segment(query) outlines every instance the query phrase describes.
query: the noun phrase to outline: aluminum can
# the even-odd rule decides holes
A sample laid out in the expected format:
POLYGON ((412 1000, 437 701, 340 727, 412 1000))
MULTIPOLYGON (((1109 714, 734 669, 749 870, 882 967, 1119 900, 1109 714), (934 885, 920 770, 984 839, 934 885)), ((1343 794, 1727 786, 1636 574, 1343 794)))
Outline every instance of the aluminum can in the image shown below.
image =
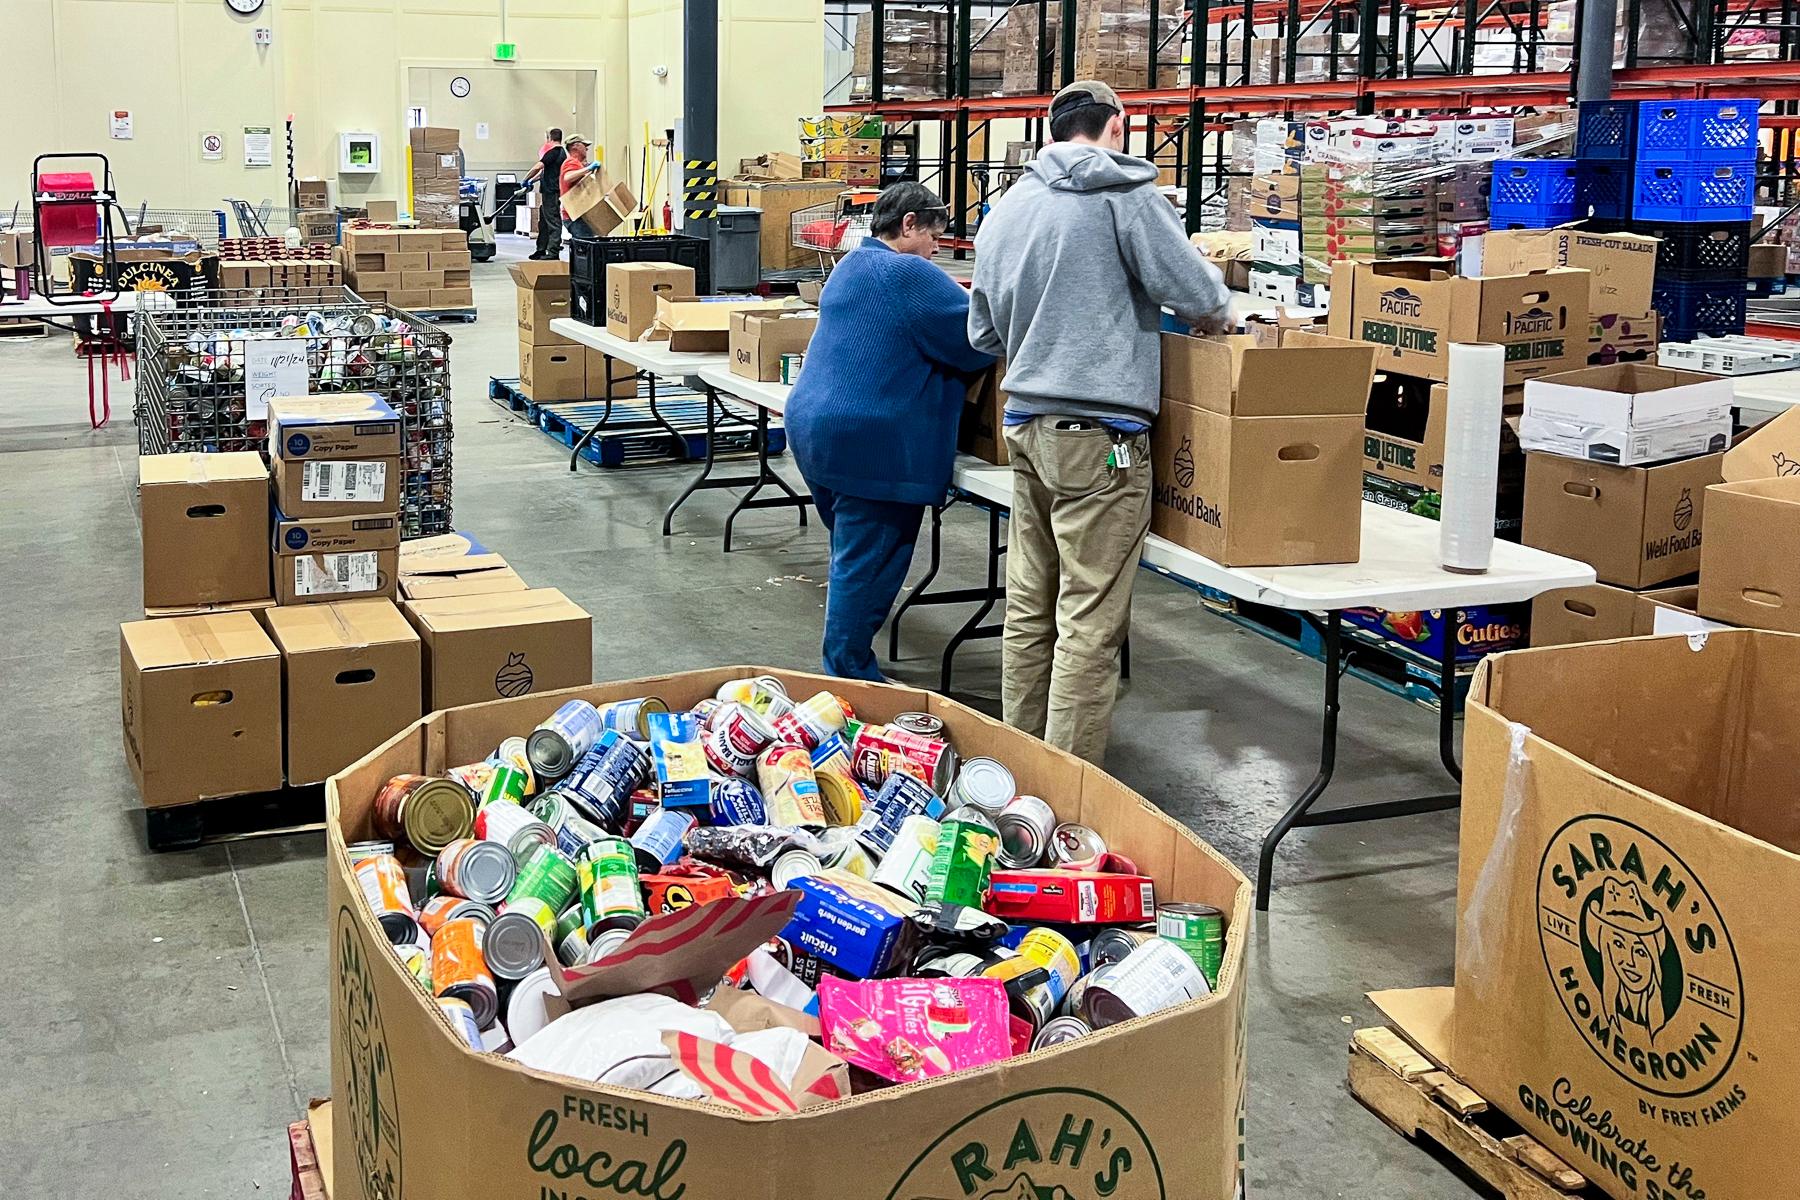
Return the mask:
POLYGON ((475 808, 473 798, 467 789, 451 779, 418 775, 403 774, 391 778, 377 794, 372 813, 375 827, 382 837, 391 840, 402 838, 422 853, 435 854, 451 841, 468 835, 475 808))
POLYGON ((904 772, 893 772, 871 799, 856 827, 856 840, 879 859, 887 853, 904 822, 911 816, 927 816, 935 820, 944 814, 943 800, 921 780, 904 772))
POLYGON ((635 847, 623 838, 609 837, 588 845, 575 863, 578 881, 581 929, 589 941, 610 930, 629 930, 642 923, 649 915, 640 884, 635 847))
POLYGON ((829 691, 820 691, 773 719, 772 725, 776 734, 784 739, 812 750, 825 740, 840 733, 846 719, 845 708, 839 698, 829 691))
POLYGON ((703 734, 702 743, 706 759, 713 770, 721 774, 749 777, 755 773, 758 758, 775 740, 775 732, 757 714, 741 703, 728 703, 716 713, 703 734))
POLYGON ((476 837, 505 845, 517 861, 522 863, 535 845, 554 845, 557 839, 557 831, 536 818, 523 806, 512 804, 490 804, 476 814, 474 832, 476 837))
POLYGON ((1048 804, 1038 797, 1022 795, 1014 798, 998 815, 996 822, 1001 841, 998 857, 1000 865, 1009 869, 1025 869, 1036 867, 1045 858, 1056 824, 1055 814, 1048 804))
POLYGON ((592 748, 603 729, 601 717, 595 706, 586 700, 576 699, 566 702, 526 737, 526 756, 531 770, 541 785, 561 779, 569 773, 592 748))
POLYGON ((615 832, 623 827, 627 804, 633 791, 643 786, 651 776, 651 756, 646 747, 611 730, 603 733, 593 749, 558 786, 553 794, 559 794, 573 807, 592 822, 615 832))
POLYGON ((685 835, 698 822, 691 812, 659 807, 638 827, 629 840, 635 852, 638 869, 643 874, 653 873, 681 857, 685 835))
POLYGON ((809 753, 804 747, 784 744, 769 747, 756 761, 757 780, 763 797, 768 821, 771 825, 823 829, 827 825, 824 807, 809 753))
POLYGON ((480 804, 484 808, 487 804, 507 802, 522 805, 528 790, 528 776, 524 769, 507 764, 495 765, 481 795, 480 804))
POLYGON ((1092 1028, 1078 1016, 1057 1016, 1044 1025, 1031 1042, 1031 1049, 1035 1051, 1077 1040, 1092 1033, 1092 1028))
POLYGON ((483 937, 483 952, 489 971, 496 979, 517 982, 544 964, 544 937, 554 928, 555 918, 547 905, 534 897, 526 897, 516 902, 509 902, 507 909, 488 925, 483 937))
POLYGON ((1132 952, 1127 958, 1094 972, 1083 1001, 1084 1018, 1096 1029, 1154 1013, 1211 993, 1201 970, 1179 946, 1160 938, 1152 938, 1132 952))
POLYGON ((395 851, 394 842, 385 840, 366 840, 347 844, 346 849, 349 860, 353 865, 367 858, 383 855, 392 855, 395 851))
POLYGON ((488 969, 482 948, 485 926, 478 921, 465 918, 446 922, 432 941, 432 975, 436 997, 462 1000, 471 1008, 478 1030, 491 1025, 496 1018, 498 1009, 498 991, 493 977, 488 969))
POLYGON ((992 758, 979 757, 965 760, 946 796, 946 803, 952 806, 967 805, 979 809, 992 818, 998 815, 1018 794, 1013 774, 1004 765, 992 758))
POLYGON ((863 787, 854 776, 848 744, 839 733, 820 742, 812 751, 811 760, 828 824, 835 826, 855 826, 861 818, 867 799, 863 787))
POLYGON ((955 751, 947 742, 914 734, 890 726, 862 725, 851 742, 852 769, 857 781, 875 789, 883 785, 890 774, 900 771, 915 775, 941 796, 948 790, 957 762, 955 751))
POLYGON ((796 879, 822 874, 824 866, 815 855, 803 850, 794 849, 784 852, 775 859, 770 868, 770 881, 773 887, 779 890, 790 888, 796 879))
POLYGON ((891 726, 919 736, 943 740, 945 732, 945 725, 942 719, 931 714, 920 712, 904 712, 895 716, 890 723, 891 726))
POLYGON ((1036 927, 1028 932, 1017 948, 1020 957, 1045 969, 1049 974, 1048 988, 1052 996, 1052 1007, 1061 1003, 1080 974, 1080 956, 1073 943, 1061 933, 1048 927, 1036 927))
POLYGON ((379 855, 357 862, 354 872, 366 900, 391 944, 407 944, 416 940, 418 933, 417 915, 410 898, 403 870, 394 855, 379 855))
POLYGON ((471 1005, 464 999, 446 996, 437 998, 437 1005, 450 1024, 453 1030, 471 1049, 482 1050, 482 1036, 471 1005))
POLYGON ((577 877, 574 865, 558 848, 537 844, 518 869, 515 881, 507 894, 506 901, 508 908, 524 897, 533 897, 543 902, 553 915, 563 910, 576 897, 577 877))
POLYGON ((612 836, 611 832, 571 811, 556 832, 555 846, 571 859, 576 857, 582 848, 604 837, 612 836))
POLYGON ((871 877, 873 882, 917 903, 925 901, 932 862, 935 856, 940 833, 940 824, 929 816, 913 815, 905 818, 893 838, 888 852, 879 860, 871 877))
POLYGON ((516 864, 509 850, 501 844, 473 839, 460 839, 445 848, 435 861, 435 878, 439 887, 446 892, 495 905, 506 897, 516 878, 516 864))
POLYGON ((926 901, 980 908, 987 894, 999 841, 998 831, 984 812, 970 805, 954 811, 943 821, 927 884, 926 901))
POLYGON ((418 923, 427 935, 434 936, 444 923, 449 920, 463 918, 475 919, 490 924, 495 918, 494 910, 486 904, 445 893, 432 897, 419 910, 418 923))
POLYGON ((767 816, 763 798, 755 784, 745 778, 734 776, 714 776, 710 782, 709 812, 712 824, 721 826, 766 824, 767 816))
POLYGON ((1155 929, 1137 929, 1113 927, 1096 931, 1090 941, 1090 963, 1092 970, 1097 970, 1123 960, 1139 947, 1156 936, 1155 929))
POLYGON ((1049 849, 1050 866, 1066 866, 1072 863, 1087 861, 1107 851, 1105 840, 1095 831, 1084 825, 1065 821, 1056 827, 1052 834, 1049 849))
POLYGON ((627 737, 648 738, 648 717, 652 712, 669 712, 668 704, 659 697, 647 696, 626 700, 616 701, 599 706, 599 714, 603 730, 610 730, 627 737))
POLYGON ((1216 987, 1224 949, 1224 914, 1217 907, 1196 903, 1165 903, 1157 907, 1157 935, 1174 943, 1192 958, 1203 974, 1210 988, 1216 987))
POLYGON ((620 948, 629 937, 631 931, 623 929, 612 929, 599 934, 592 939, 588 952, 583 962, 587 964, 595 963, 620 948))
POLYGON ((734 701, 745 705, 760 717, 772 719, 788 711, 794 705, 781 681, 772 676, 764 675, 746 679, 728 681, 718 689, 717 698, 722 701, 734 701))

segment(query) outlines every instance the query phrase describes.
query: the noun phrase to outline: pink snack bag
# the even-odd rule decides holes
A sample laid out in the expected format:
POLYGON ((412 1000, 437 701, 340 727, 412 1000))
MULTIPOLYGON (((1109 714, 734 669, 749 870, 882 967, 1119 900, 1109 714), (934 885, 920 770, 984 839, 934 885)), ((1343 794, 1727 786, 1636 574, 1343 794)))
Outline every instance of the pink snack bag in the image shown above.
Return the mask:
POLYGON ((825 1047, 853 1064, 894 1082, 912 1082, 1006 1059, 1012 1055, 1008 1005, 1003 982, 985 978, 901 978, 854 982, 826 976, 818 983, 819 1014, 825 1047))

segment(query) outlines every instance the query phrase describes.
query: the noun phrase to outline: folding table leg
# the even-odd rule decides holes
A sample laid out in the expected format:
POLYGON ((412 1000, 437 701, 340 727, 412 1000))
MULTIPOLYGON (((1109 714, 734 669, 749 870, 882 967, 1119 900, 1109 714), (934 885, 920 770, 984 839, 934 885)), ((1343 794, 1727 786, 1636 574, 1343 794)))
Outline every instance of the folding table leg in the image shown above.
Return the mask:
POLYGON ((1322 633, 1325 649, 1325 682, 1319 767, 1315 776, 1262 842, 1259 858, 1256 886, 1256 906, 1258 911, 1268 911, 1274 854, 1281 841, 1323 793, 1331 781, 1335 768, 1340 686, 1342 670, 1341 632, 1341 614, 1334 611, 1326 614, 1322 633))
MULTIPOLYGON (((599 419, 578 439, 572 450, 569 469, 572 473, 577 470, 582 451, 609 422, 611 409, 612 356, 603 354, 607 384, 604 409, 599 419)), ((655 381, 653 374, 648 379, 652 397, 654 397, 655 381)))
MULTIPOLYGON (((715 390, 710 384, 705 386, 706 397, 705 456, 702 469, 671 504, 665 512, 662 527, 663 537, 671 536, 673 517, 682 504, 708 480, 715 464, 716 418, 719 401, 715 390)), ((655 406, 655 376, 650 374, 650 400, 653 411, 655 406)))
POLYGON ((980 606, 950 639, 943 652, 939 691, 947 695, 949 691, 955 653, 962 643, 976 637, 993 636, 1001 632, 1004 626, 982 628, 982 623, 1004 594, 1000 574, 1001 557, 1004 551, 1000 538, 1001 511, 996 507, 989 507, 989 533, 987 567, 986 596, 980 606))
POLYGON ((812 502, 810 495, 801 496, 776 472, 769 461, 770 411, 757 405, 755 428, 753 436, 758 452, 758 471, 748 491, 737 501, 726 518, 724 534, 724 552, 731 551, 732 529, 736 516, 746 509, 778 507, 793 507, 799 510, 799 525, 804 528, 808 523, 806 509, 812 502), (755 499, 763 487, 771 485, 786 493, 785 497, 755 499))

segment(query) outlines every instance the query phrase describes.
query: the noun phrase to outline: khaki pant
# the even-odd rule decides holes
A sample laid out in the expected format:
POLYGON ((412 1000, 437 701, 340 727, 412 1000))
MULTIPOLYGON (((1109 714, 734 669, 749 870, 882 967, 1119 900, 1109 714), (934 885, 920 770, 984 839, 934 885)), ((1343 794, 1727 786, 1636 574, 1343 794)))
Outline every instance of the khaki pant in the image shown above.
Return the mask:
POLYGON ((1143 434, 1127 440, 1132 465, 1120 469, 1107 465, 1113 435, 1105 429, 1057 430, 1055 418, 1043 417, 1004 430, 1014 472, 1014 489, 1007 547, 1007 600, 1004 642, 1002 701, 1006 723, 1097 764, 1104 758, 1119 678, 1119 651, 1128 629, 1132 589, 1149 523, 1151 474, 1149 438, 1143 434))

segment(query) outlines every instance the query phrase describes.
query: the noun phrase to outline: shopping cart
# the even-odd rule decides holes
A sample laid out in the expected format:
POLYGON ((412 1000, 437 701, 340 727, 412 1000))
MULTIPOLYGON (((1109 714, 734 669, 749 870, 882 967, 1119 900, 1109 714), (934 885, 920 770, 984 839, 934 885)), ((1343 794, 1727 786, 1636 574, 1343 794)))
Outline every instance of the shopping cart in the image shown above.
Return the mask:
POLYGON ((818 253, 823 267, 829 268, 836 260, 860 245, 863 238, 870 235, 873 204, 878 193, 872 189, 846 191, 834 200, 795 211, 790 218, 792 244, 797 248, 818 253))
POLYGON ((135 207, 123 206, 118 210, 127 235, 135 239, 148 231, 175 241, 193 241, 209 252, 217 253, 220 239, 226 235, 226 214, 221 210, 202 210, 153 208, 144 202, 135 207))

